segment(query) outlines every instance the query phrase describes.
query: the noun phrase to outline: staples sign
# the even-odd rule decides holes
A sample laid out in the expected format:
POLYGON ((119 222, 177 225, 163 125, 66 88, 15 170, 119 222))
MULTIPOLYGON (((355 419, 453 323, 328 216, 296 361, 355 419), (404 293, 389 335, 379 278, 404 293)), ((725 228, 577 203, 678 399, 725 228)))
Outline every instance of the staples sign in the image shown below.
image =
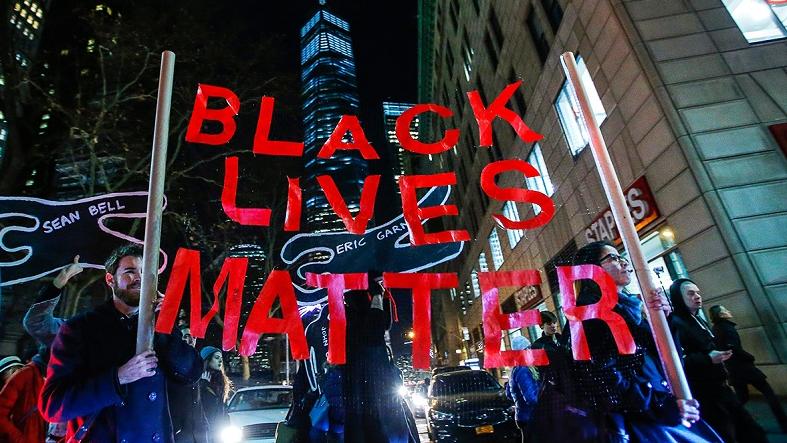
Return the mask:
MULTIPOLYGON (((624 192, 629 210, 638 231, 647 226, 659 217, 659 212, 650 189, 644 175, 633 182, 624 192)), ((620 235, 617 229, 611 209, 607 208, 597 216, 591 224, 585 229, 585 235, 588 242, 603 240, 607 240, 612 242, 617 245, 621 243, 620 235)))

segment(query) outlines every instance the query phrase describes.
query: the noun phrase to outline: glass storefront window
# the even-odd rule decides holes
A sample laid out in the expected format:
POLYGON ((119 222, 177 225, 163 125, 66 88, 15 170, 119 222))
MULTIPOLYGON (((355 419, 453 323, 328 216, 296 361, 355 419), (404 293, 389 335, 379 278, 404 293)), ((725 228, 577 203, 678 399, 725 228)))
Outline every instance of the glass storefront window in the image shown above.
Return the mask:
MULTIPOLYGON (((666 293, 673 281, 679 278, 687 278, 688 276, 685 266, 679 252, 675 247, 676 246, 674 233, 670 227, 666 226, 662 226, 654 232, 645 237, 642 241, 642 248, 650 268, 657 283, 666 293)), ((636 275, 632 273, 632 282, 628 287, 631 292, 636 293, 640 293, 640 287, 636 275)), ((627 256, 627 252, 622 255, 627 256)))

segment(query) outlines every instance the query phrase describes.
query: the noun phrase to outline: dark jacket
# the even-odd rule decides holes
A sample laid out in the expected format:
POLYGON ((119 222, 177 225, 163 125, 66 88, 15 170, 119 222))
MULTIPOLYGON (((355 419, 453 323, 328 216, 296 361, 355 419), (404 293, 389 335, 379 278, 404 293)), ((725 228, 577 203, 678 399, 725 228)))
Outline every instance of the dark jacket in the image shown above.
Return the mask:
POLYGON ((229 419, 223 399, 214 389, 207 380, 203 378, 198 382, 202 407, 208 426, 208 441, 218 441, 218 437, 221 429, 229 423, 229 419))
POLYGON ((531 349, 544 349, 548 351, 554 351, 558 350, 558 347, 561 340, 561 334, 558 333, 554 334, 554 339, 542 333, 542 336, 533 342, 531 349))
POLYGON ((682 354, 686 376, 693 392, 700 395, 717 389, 725 383, 728 375, 723 363, 714 364, 709 356, 710 352, 717 349, 710 327, 705 321, 697 316, 689 314, 685 315, 673 315, 671 319, 672 323, 679 335, 682 348, 682 354))
POLYGON ((118 311, 110 301, 87 313, 71 319, 62 326, 53 343, 46 379, 39 402, 39 409, 47 421, 69 421, 67 437, 83 436, 82 442, 119 442, 123 443, 150 442, 173 442, 173 433, 166 391, 168 381, 179 383, 195 383, 202 372, 202 362, 197 352, 183 341, 179 331, 175 330, 172 334, 155 334, 154 346, 158 359, 158 367, 154 375, 126 385, 119 385, 117 372, 119 368, 135 355, 137 316, 127 317, 118 311))
POLYGON ((204 443, 208 441, 208 424, 202 407, 199 383, 189 384, 170 383, 167 388, 174 435, 176 443, 204 443))
POLYGON ((760 371, 754 364, 755 359, 753 355, 747 352, 742 348, 740 337, 736 330, 736 324, 730 320, 724 319, 719 319, 714 325, 712 330, 715 337, 714 341, 718 350, 733 350, 733 355, 724 363, 729 373, 730 381, 732 385, 743 384, 747 384, 752 381, 761 380, 766 378, 765 374, 760 371))

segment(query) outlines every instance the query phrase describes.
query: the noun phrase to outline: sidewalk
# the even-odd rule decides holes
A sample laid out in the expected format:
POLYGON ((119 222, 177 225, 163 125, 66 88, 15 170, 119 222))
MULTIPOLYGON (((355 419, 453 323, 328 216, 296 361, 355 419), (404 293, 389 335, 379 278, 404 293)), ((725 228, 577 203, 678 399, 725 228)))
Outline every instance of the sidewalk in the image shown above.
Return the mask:
MULTIPOLYGON (((768 435, 768 439, 770 443, 787 443, 787 434, 782 433, 776 420, 766 402, 761 396, 752 395, 750 399, 745 406, 757 422, 764 428, 768 435)), ((786 399, 782 398, 782 403, 787 409, 787 403, 786 399)))

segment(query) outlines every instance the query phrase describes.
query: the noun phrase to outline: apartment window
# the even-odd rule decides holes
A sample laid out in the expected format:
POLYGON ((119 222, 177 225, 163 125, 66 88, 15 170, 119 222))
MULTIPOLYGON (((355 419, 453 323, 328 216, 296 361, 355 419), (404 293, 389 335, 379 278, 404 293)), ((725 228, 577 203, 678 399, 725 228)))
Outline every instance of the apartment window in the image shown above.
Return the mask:
MULTIPOLYGON (((555 106, 567 143, 572 154, 576 156, 589 142, 588 130, 581 118, 580 110, 570 83, 566 80, 555 102, 555 106)), ((591 108, 599 125, 605 120, 607 115, 597 91, 583 59, 578 56, 577 66, 581 81, 588 96, 591 108)))
MULTIPOLYGON (((520 221, 521 219, 517 208, 515 203, 511 201, 507 201, 503 207, 503 215, 512 221, 520 221)), ((511 249, 514 249, 519 242, 524 236, 524 231, 517 229, 506 229, 506 233, 508 238, 509 245, 511 249)))
MULTIPOLYGON (((541 149, 539 144, 535 144, 527 160, 527 162, 536 168, 540 175, 536 177, 530 177, 526 179, 527 187, 529 189, 538 191, 550 197, 554 192, 554 188, 549 176, 544 160, 541 149)), ((541 208, 537 205, 533 205, 535 215, 536 214, 540 214, 541 208)))
POLYGON ((787 3, 779 1, 757 0, 721 0, 727 9, 748 42, 755 43, 787 37, 787 3))
POLYGON ((495 270, 499 270, 502 265, 504 260, 500 243, 496 228, 493 227, 488 239, 492 255, 492 259, 495 270))
POLYGON ((537 169, 540 175, 537 177, 530 177, 526 179, 528 189, 539 191, 550 197, 554 192, 554 188, 549 176, 540 145, 536 142, 527 159, 527 162, 537 169))
POLYGON ((469 82, 471 78, 472 71, 472 67, 474 55, 474 50, 470 45, 469 40, 466 31, 463 36, 463 45, 462 49, 463 59, 463 69, 465 76, 466 80, 469 82))
POLYGON ((489 270, 488 263, 486 257, 485 252, 481 252, 479 255, 478 260, 478 270, 481 272, 488 272, 489 270))
POLYGON ((558 29, 563 17, 563 11, 558 1, 559 0, 541 0, 541 3, 544 9, 551 26, 554 32, 557 32, 558 29))
POLYGON ((531 7, 526 18, 526 23, 542 65, 546 61, 549 50, 549 45, 543 28, 533 8, 531 7))
POLYGON ((477 272, 474 268, 471 273, 471 280, 474 298, 478 298, 481 294, 480 285, 477 272))

